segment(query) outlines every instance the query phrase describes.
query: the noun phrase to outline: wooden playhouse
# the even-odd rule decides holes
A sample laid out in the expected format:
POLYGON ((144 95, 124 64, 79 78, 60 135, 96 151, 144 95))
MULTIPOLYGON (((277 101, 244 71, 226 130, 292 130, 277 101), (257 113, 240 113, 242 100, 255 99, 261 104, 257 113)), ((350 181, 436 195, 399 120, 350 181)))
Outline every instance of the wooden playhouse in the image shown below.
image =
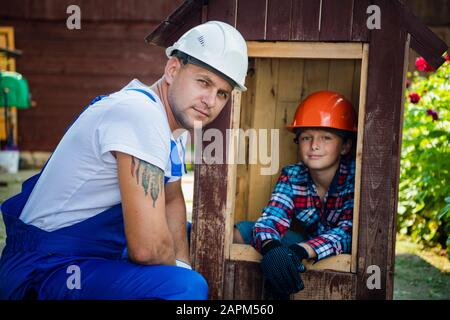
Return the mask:
MULTIPOLYGON (((191 27, 210 20, 224 21, 236 27, 243 35, 248 44, 249 67, 246 85, 249 90, 243 93, 234 92, 228 105, 210 126, 225 132, 230 128, 255 129, 279 129, 279 169, 298 160, 291 134, 283 128, 291 121, 299 101, 314 91, 326 89, 340 92, 352 101, 358 115, 357 159, 352 250, 351 254, 332 257, 308 266, 309 271, 302 275, 306 288, 291 299, 392 299, 395 249, 396 220, 405 76, 410 46, 436 69, 444 62, 442 55, 449 47, 407 10, 404 0, 192 0, 185 2, 147 37, 148 42, 164 47, 169 46, 191 27), (366 20, 379 8, 380 29, 368 29, 366 20), (367 285, 378 269, 380 278, 380 285, 367 285)), ((243 164, 196 164, 195 171, 193 222, 191 249, 194 267, 208 280, 211 299, 261 299, 263 295, 263 283, 259 265, 260 256, 251 246, 232 244, 233 223, 244 220, 255 220, 268 200, 279 173, 260 175, 265 165, 249 161, 249 142, 230 141, 227 156, 229 160, 244 150, 247 161, 243 164)))

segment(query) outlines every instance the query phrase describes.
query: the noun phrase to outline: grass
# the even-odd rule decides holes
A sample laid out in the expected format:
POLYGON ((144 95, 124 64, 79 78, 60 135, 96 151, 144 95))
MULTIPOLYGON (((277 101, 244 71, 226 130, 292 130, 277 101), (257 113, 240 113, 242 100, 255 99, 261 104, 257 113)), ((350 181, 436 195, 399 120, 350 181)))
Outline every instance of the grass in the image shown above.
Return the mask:
MULTIPOLYGON (((0 173, 0 203, 2 203, 7 199, 17 193, 20 192, 23 181, 30 177, 38 172, 38 170, 22 170, 16 174, 0 173)), ((5 229, 2 218, 0 215, 0 251, 4 247, 5 237, 5 229)))
POLYGON ((423 248, 421 245, 414 243, 408 238, 399 236, 396 243, 396 258, 394 278, 394 299, 400 300, 411 299, 421 299, 428 300, 443 299, 447 300, 450 299, 450 262, 447 257, 436 250, 428 249, 423 248))

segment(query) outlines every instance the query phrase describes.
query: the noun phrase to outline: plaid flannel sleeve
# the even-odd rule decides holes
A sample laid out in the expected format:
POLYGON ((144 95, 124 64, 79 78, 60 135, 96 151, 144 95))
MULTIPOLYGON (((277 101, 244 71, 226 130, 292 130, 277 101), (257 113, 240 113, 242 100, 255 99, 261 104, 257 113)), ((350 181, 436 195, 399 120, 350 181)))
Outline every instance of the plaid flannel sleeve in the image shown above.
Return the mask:
POLYGON ((317 261, 333 255, 337 255, 343 253, 351 253, 352 228, 353 220, 353 197, 349 197, 345 202, 342 214, 336 227, 329 229, 315 237, 305 242, 310 245, 317 255, 317 261))
POLYGON ((293 217, 294 211, 293 194, 292 187, 289 181, 289 176, 287 171, 284 168, 275 186, 268 204, 263 210, 259 219, 257 220, 253 229, 253 234, 252 245, 259 251, 261 251, 262 242, 270 239, 279 240, 283 237, 290 225, 293 217))

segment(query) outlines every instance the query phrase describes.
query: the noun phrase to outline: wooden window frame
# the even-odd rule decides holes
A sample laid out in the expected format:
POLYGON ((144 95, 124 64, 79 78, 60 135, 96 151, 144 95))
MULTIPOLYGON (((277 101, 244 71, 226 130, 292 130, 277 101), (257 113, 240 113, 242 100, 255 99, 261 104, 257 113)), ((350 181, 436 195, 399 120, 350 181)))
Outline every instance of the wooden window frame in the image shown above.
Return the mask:
MULTIPOLYGON (((352 253, 334 256, 315 263, 307 260, 306 267, 310 270, 329 270, 356 273, 357 269, 357 253, 360 203, 361 173, 364 123, 366 99, 369 50, 369 44, 360 42, 344 43, 312 42, 282 42, 278 41, 272 42, 247 41, 249 58, 291 58, 314 59, 361 59, 361 65, 358 117, 358 135, 357 142, 353 221, 352 238, 352 253)), ((261 256, 251 245, 233 244, 233 234, 236 187, 236 179, 237 167, 235 159, 236 139, 231 139, 228 153, 229 161, 225 230, 226 234, 225 241, 225 254, 227 260, 257 262, 261 261, 261 256)), ((236 129, 240 127, 241 91, 234 90, 232 95, 231 128, 236 129)))

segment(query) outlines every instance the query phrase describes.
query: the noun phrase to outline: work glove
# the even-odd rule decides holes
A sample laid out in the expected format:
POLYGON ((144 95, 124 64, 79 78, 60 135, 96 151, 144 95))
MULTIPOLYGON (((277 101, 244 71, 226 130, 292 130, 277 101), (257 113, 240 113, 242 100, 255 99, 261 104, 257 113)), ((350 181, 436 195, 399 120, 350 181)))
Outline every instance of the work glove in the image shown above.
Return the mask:
POLYGON ((267 290, 277 299, 288 299, 290 294, 292 294, 304 289, 304 285, 299 273, 307 271, 300 259, 308 257, 306 250, 302 247, 295 245, 300 248, 293 247, 289 248, 282 245, 280 241, 276 240, 271 240, 270 242, 263 246, 262 251, 263 257, 261 263, 262 272, 266 281, 267 290))

